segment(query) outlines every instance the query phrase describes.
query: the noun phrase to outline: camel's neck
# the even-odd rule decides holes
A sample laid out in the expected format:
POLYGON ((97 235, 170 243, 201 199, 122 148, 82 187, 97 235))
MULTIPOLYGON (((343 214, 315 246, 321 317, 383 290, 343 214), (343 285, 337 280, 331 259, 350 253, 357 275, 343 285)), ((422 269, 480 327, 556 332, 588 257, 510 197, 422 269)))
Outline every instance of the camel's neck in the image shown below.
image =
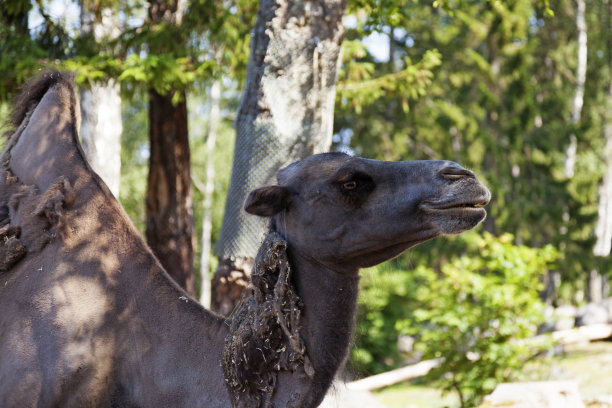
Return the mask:
POLYGON ((138 291, 127 294, 124 309, 130 312, 121 318, 120 351, 120 374, 122 387, 115 399, 140 406, 230 406, 229 394, 226 390, 220 363, 224 340, 228 330, 222 319, 204 308, 184 293, 157 264, 149 268, 147 275, 141 277, 138 287, 138 291), (150 391, 153 386, 156 392, 150 391))
POLYGON ((313 365, 315 373, 305 406, 316 406, 324 396, 336 373, 347 357, 354 328, 359 279, 358 270, 348 271, 334 271, 312 260, 293 253, 289 247, 289 256, 293 270, 293 279, 296 290, 304 304, 302 328, 301 333, 305 342, 307 354, 313 365))

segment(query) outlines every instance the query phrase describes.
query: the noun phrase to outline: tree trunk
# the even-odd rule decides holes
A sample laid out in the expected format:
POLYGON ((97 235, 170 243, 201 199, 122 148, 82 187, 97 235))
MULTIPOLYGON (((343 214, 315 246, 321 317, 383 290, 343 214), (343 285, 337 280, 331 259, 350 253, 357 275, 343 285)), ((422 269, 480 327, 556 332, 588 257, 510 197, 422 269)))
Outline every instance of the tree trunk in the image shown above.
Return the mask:
POLYGON ((612 84, 610 84, 606 99, 607 113, 605 129, 605 145, 603 157, 605 171, 602 182, 599 189, 598 215, 595 229, 596 241, 593 251, 594 255, 605 257, 610 254, 612 239, 612 113, 609 112, 612 108, 612 84))
POLYGON ((82 114, 81 133, 84 151, 90 164, 94 170, 103 180, 117 199, 119 195, 121 160, 121 139, 122 129, 120 88, 118 83, 112 79, 106 85, 93 84, 90 89, 81 91, 81 110, 82 114))
POLYGON ((261 0, 257 19, 252 38, 246 85, 235 124, 237 135, 232 174, 221 232, 215 251, 221 262, 213 281, 213 309, 226 314, 232 311, 236 300, 228 294, 239 292, 227 286, 234 281, 246 281, 252 260, 267 229, 266 220, 244 214, 241 207, 249 191, 262 185, 276 182, 274 176, 278 169, 309 155, 326 151, 330 148, 333 125, 333 110, 338 63, 344 32, 342 18, 346 5, 346 0, 261 0))
MULTIPOLYGON (((148 243, 163 266, 175 280, 182 287, 191 295, 195 295, 193 212, 186 98, 186 92, 181 92, 179 102, 175 104, 171 101, 178 90, 172 90, 163 96, 151 88, 149 92, 150 156, 146 203, 146 235, 148 243)), ((149 0, 149 21, 155 24, 181 24, 187 3, 183 0, 149 0)), ((167 51, 163 49, 152 48, 151 53, 167 51)))
POLYGON ((147 240, 153 251, 164 267, 170 274, 189 294, 194 295, 194 272, 192 195, 190 173, 190 154, 188 137, 186 97, 183 92, 180 103, 172 104, 172 94, 162 95, 150 89, 149 119, 150 123, 150 158, 146 202, 146 234, 147 240))
POLYGON ((220 80, 215 80, 212 84, 210 90, 210 101, 209 124, 208 134, 206 142, 206 178, 203 192, 203 204, 202 229, 200 269, 201 284, 200 299, 200 303, 205 307, 210 308, 211 300, 211 288, 210 267, 212 223, 212 202, 214 187, 215 168, 214 163, 214 151, 216 140, 217 129, 220 116, 219 104, 221 89, 220 80))
MULTIPOLYGON (((576 17, 577 40, 578 46, 578 54, 576 76, 576 90, 575 95, 572 101, 572 107, 570 121, 574 128, 580 122, 582 109, 584 98, 584 90, 586 77, 587 63, 587 28, 585 18, 585 0, 577 0, 576 17)), ((566 177, 570 178, 574 176, 577 148, 577 138, 574 132, 570 136, 570 142, 566 151, 564 167, 566 177)))
MULTIPOLYGON (((90 89, 81 90, 81 126, 80 133, 85 153, 90 164, 94 170, 103 180, 117 199, 119 195, 121 160, 121 143, 122 125, 120 87, 117 81, 111 79, 105 84, 93 83, 90 89)), ((83 32, 92 34, 97 41, 101 42, 109 38, 115 38, 120 32, 120 23, 118 13, 109 8, 102 9, 98 18, 81 4, 81 24, 83 32)))
MULTIPOLYGON (((595 229, 596 242, 593 251, 596 256, 606 257, 610 255, 612 240, 612 77, 610 80, 606 94, 604 120, 605 125, 604 130, 605 144, 603 158, 605 170, 599 190, 598 214, 595 229)), ((599 302, 609 295, 609 284, 608 277, 601 274, 597 269, 592 270, 588 280, 587 292, 588 300, 592 302, 599 302)), ((608 68, 612 70, 612 41, 608 37, 607 44, 608 68)), ((608 2, 608 30, 612 30, 612 3, 608 2)))
MULTIPOLYGON (((570 117, 570 121, 572 128, 572 132, 569 137, 569 143, 566 150, 564 165, 564 174, 569 179, 574 176, 577 153, 577 137, 575 133, 576 126, 580 122, 583 103, 584 101, 584 93, 587 65, 587 29, 585 17, 585 13, 586 9, 585 0, 577 0, 576 5, 576 25, 578 52, 577 57, 577 64, 575 82, 575 94, 572 103, 570 117)), ((563 212, 563 221, 569 220, 569 208, 566 206, 563 212)), ((588 288, 592 281, 591 276, 587 277, 587 293, 591 292, 588 288)), ((547 288, 547 293, 557 293, 553 288, 547 288)), ((561 228, 566 231, 566 225, 561 228)), ((549 279, 549 282, 554 282, 554 279, 549 279)))

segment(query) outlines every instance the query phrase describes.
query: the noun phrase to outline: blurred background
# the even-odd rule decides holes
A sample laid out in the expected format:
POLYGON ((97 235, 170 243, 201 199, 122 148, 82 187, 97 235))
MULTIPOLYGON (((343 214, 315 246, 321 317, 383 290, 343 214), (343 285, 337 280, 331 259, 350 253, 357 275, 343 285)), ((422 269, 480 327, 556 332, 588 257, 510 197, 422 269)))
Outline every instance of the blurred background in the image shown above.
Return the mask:
POLYGON ((227 315, 248 283, 248 269, 254 253, 235 236, 248 233, 257 243, 262 237, 261 225, 230 229, 244 224, 232 210, 232 203, 242 203, 240 189, 271 181, 271 175, 284 164, 282 145, 305 143, 297 156, 329 149, 382 160, 448 159, 474 170, 493 194, 486 221, 475 231, 426 243, 389 262, 362 272, 357 331, 344 378, 350 381, 429 359, 440 362, 428 374, 378 391, 375 396, 389 407, 475 406, 502 381, 576 379, 586 402, 612 395, 612 346, 609 342, 612 313, 610 286, 612 227, 612 0, 435 0, 262 1, 252 0, 1 0, 0 5, 0 118, 7 119, 11 100, 23 83, 43 68, 74 71, 83 111, 81 135, 89 161, 110 187, 163 263, 179 270, 176 280, 205 304, 227 315), (287 139, 288 108, 277 107, 286 93, 269 91, 279 81, 298 93, 287 100, 304 107, 295 141, 287 139), (276 146, 256 124, 269 116, 280 147, 269 152, 274 161, 234 150, 249 140, 276 146), (259 179, 241 179, 235 175, 267 160, 272 163, 259 179), (560 331, 596 325, 601 331, 570 341, 560 331), (253 41, 272 32, 286 45, 270 51, 275 42, 253 41), (284 26, 275 19, 284 9, 294 14, 284 26), (291 36, 296 27, 310 27, 307 37, 291 36), (306 72, 304 81, 294 72, 306 72), (317 97, 308 91, 322 89, 317 97))

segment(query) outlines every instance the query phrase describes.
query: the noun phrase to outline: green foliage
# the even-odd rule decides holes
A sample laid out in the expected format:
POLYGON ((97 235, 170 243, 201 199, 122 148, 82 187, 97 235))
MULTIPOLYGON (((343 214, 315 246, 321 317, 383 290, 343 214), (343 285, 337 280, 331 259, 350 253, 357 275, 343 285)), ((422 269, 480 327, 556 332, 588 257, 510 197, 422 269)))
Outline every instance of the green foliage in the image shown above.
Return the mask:
POLYGON ((144 94, 140 93, 134 96, 131 101, 122 103, 122 119, 123 127, 121 149, 121 173, 119 195, 120 202, 140 232, 144 237, 146 220, 145 209, 145 201, 149 154, 149 138, 147 104, 144 94))
MULTIPOLYGON (((437 350, 444 356, 448 350, 440 347, 455 347, 457 357, 465 358, 466 351, 489 353, 484 346, 491 342, 491 347, 501 347, 532 335, 542 318, 538 297, 542 284, 541 279, 547 270, 556 265, 555 261, 561 254, 551 246, 539 249, 513 244, 510 234, 497 238, 480 230, 427 243, 410 251, 403 257, 363 271, 360 289, 355 346, 351 352, 350 369, 357 376, 369 375, 386 371, 407 361, 439 357, 437 350), (402 355, 398 349, 398 336, 415 333, 417 338, 426 333, 411 355, 402 355), (497 325, 504 333, 487 331, 490 324, 497 325)), ((509 354, 506 359, 521 359, 527 347, 509 345, 504 350, 509 354)), ((499 372, 514 373, 505 369, 504 361, 500 360, 499 372)), ((436 372, 441 375, 449 370, 446 366, 436 372)), ((476 376, 487 374, 481 370, 476 376)))
MULTIPOLYGON (((571 104, 575 94, 576 42, 575 3, 567 0, 555 2, 553 18, 547 2, 527 0, 497 1, 443 1, 435 8, 431 1, 414 0, 387 5, 385 1, 348 3, 357 23, 346 32, 350 42, 343 62, 334 123, 335 131, 353 135, 349 146, 359 155, 386 160, 441 159, 453 160, 475 171, 494 193, 485 228, 494 233, 512 232, 518 242, 537 247, 551 243, 564 252, 567 262, 559 266, 564 282, 578 289, 594 267, 602 271, 612 271, 610 259, 595 259, 592 254, 599 185, 603 172, 603 134, 607 121, 605 95, 610 83, 610 34, 606 4, 588 3, 589 57, 586 90, 581 124, 572 124, 570 118, 571 104), (389 61, 378 61, 359 43, 372 31, 386 36, 393 51, 389 61), (568 180, 563 171, 565 152, 571 133, 578 135, 578 154, 575 176, 568 180), (401 73, 422 62, 435 49, 437 62, 426 67, 427 75, 404 82, 412 90, 400 89, 401 73), (374 5, 389 6, 389 14, 381 9, 370 14, 358 12, 374 5), (345 87, 357 95, 346 96, 345 87)), ((438 241, 424 249, 420 246, 412 256, 437 262, 443 244, 438 241)))
POLYGON ((75 72, 77 83, 103 82, 111 78, 118 78, 124 85, 124 95, 133 96, 136 88, 143 90, 153 88, 161 94, 190 89, 196 84, 203 83, 212 77, 224 75, 242 81, 245 75, 250 41, 249 33, 254 23, 258 2, 254 0, 237 0, 226 2, 210 0, 192 0, 187 3, 187 9, 181 21, 169 19, 159 22, 151 22, 141 4, 112 0, 79 2, 85 11, 91 11, 99 20, 101 8, 109 8, 118 14, 125 13, 126 19, 136 16, 142 19, 142 23, 135 27, 122 23, 118 28, 120 32, 118 36, 98 41, 88 32, 69 31, 64 21, 47 14, 45 2, 32 0, 26 1, 11 0, 0 5, 0 42, 2 46, 2 57, 0 61, 0 100, 8 100, 24 80, 34 75, 37 70, 53 67, 75 72), (42 25, 35 29, 28 29, 28 12, 35 7, 43 17, 42 25))
POLYGON ((350 370, 358 376, 383 372, 395 367, 407 356, 402 356, 398 350, 397 343, 399 332, 396 326, 396 322, 405 319, 418 305, 416 294, 421 286, 426 283, 420 277, 399 268, 394 263, 390 262, 361 271, 361 276, 355 345, 351 351, 350 370))
MULTIPOLYGON (((145 232, 145 201, 149 154, 148 123, 148 115, 146 99, 142 92, 137 92, 131 100, 122 102, 122 113, 123 125, 121 159, 122 168, 121 173, 120 200, 126 211, 143 236, 145 232)), ((193 183, 194 221, 194 231, 197 244, 195 248, 196 271, 199 267, 201 245, 203 193, 196 186, 206 180, 206 141, 208 130, 207 99, 200 94, 188 97, 190 146, 192 167, 192 176, 199 182, 193 183)), ((220 229, 223 215, 225 199, 231 174, 227 169, 227 165, 232 160, 235 137, 231 118, 223 117, 218 126, 214 157, 215 174, 212 210, 212 243, 216 242, 220 229)), ((231 111, 236 109, 236 94, 230 92, 230 98, 221 100, 222 111, 231 111)))
MULTIPOLYGON (((208 107, 209 101, 202 97, 193 96, 189 100, 189 106, 194 107, 189 111, 190 144, 192 164, 192 177, 198 180, 192 184, 193 192, 195 232, 197 243, 195 250, 196 254, 196 270, 200 269, 200 257, 202 244, 201 239, 204 195, 198 187, 206 181, 206 143, 209 133, 209 118, 205 111, 208 107)), ((229 185, 231 174, 228 167, 233 158, 235 136, 232 119, 228 117, 222 117, 218 125, 213 161, 214 161, 214 186, 211 210, 212 225, 211 238, 213 245, 218 239, 224 212, 225 201, 229 185)), ((228 103, 233 104, 234 100, 221 100, 221 108, 225 111, 236 108, 233 106, 228 110, 228 103)), ((216 269, 216 265, 211 264, 210 274, 212 275, 216 269)), ((215 262, 214 256, 211 261, 215 262)))
POLYGON ((519 377, 524 363, 541 351, 543 346, 550 345, 527 340, 536 335, 537 327, 543 322, 542 305, 539 299, 543 276, 559 257, 559 253, 551 245, 538 249, 512 244, 513 237, 507 234, 497 238, 487 233, 480 237, 471 237, 466 254, 455 258, 442 266, 439 272, 424 266, 417 267, 415 273, 424 284, 415 294, 419 305, 411 317, 397 323, 401 331, 417 336, 416 348, 423 352, 423 359, 442 359, 442 364, 427 375, 443 389, 457 391, 463 406, 474 406, 500 382, 513 380, 519 377))
POLYGON ((384 96, 396 96, 400 101, 402 108, 405 112, 409 109, 408 101, 425 95, 432 80, 433 74, 432 70, 441 63, 439 51, 433 50, 428 50, 419 62, 414 65, 408 57, 403 61, 405 66, 401 71, 389 73, 374 77, 375 64, 370 61, 359 61, 356 57, 364 54, 364 45, 358 42, 348 42, 344 56, 344 63, 337 86, 337 100, 343 107, 351 106, 357 114, 361 114, 363 106, 376 101, 384 96))

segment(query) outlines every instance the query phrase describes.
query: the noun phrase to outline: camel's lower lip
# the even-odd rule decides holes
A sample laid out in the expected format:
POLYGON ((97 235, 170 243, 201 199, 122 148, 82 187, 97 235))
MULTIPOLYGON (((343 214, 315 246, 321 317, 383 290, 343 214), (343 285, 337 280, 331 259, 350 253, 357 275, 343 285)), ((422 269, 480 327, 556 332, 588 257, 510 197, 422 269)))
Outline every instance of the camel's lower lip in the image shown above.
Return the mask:
POLYGON ((459 206, 457 207, 436 208, 434 207, 425 207, 424 210, 431 213, 437 213, 441 215, 447 216, 460 217, 472 217, 476 216, 484 218, 486 215, 486 211, 483 207, 469 206, 459 206))
POLYGON ((479 212, 485 211, 483 207, 488 204, 488 200, 483 200, 481 201, 470 202, 440 203, 425 203, 421 204, 421 208, 430 211, 481 211, 479 212))

